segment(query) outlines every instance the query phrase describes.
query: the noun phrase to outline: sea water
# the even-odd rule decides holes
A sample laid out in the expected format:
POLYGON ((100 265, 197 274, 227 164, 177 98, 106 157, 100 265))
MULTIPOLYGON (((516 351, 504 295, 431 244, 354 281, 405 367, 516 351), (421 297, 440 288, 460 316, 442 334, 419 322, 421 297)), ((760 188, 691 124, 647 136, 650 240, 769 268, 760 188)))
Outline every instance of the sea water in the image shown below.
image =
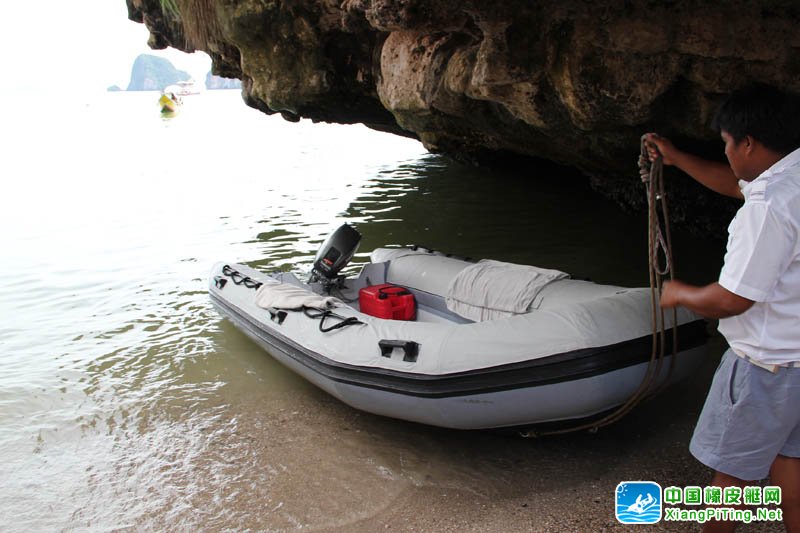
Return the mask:
MULTIPOLYGON (((346 528, 391 510, 398 498, 414 508, 412 495, 457 494, 456 503, 520 495, 555 473, 546 465, 562 461, 563 448, 540 449, 532 460, 529 445, 488 434, 449 432, 360 414, 319 391, 279 365, 214 311, 206 294, 208 272, 215 261, 242 262, 258 268, 306 273, 324 236, 346 221, 364 234, 359 253, 347 271, 353 274, 377 246, 419 244, 474 258, 487 257, 554 268, 606 284, 646 285, 645 216, 625 213, 595 193, 571 172, 544 165, 504 171, 467 167, 428 152, 415 140, 352 126, 290 122, 246 108, 237 92, 221 91, 188 97, 176 117, 161 117, 155 93, 100 93, 92 95, 18 95, 3 99, 0 218, 0 527, 3 531, 148 529, 152 530, 346 528)), ((684 235, 676 244, 676 253, 688 276, 709 281, 719 266, 720 246, 684 235)), ((567 454, 580 480, 596 466, 582 463, 585 453, 567 454)), ((616 461, 617 446, 606 445, 605 464, 616 461)))

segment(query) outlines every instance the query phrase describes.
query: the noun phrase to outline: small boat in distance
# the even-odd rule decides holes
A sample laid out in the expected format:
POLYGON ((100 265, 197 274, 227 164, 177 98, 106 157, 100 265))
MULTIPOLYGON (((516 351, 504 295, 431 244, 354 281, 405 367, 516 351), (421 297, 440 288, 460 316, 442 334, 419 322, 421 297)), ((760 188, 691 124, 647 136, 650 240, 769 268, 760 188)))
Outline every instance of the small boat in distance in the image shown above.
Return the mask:
POLYGON ((181 98, 173 92, 165 90, 160 97, 158 102, 161 109, 161 114, 173 114, 177 112, 179 107, 182 103, 181 98))

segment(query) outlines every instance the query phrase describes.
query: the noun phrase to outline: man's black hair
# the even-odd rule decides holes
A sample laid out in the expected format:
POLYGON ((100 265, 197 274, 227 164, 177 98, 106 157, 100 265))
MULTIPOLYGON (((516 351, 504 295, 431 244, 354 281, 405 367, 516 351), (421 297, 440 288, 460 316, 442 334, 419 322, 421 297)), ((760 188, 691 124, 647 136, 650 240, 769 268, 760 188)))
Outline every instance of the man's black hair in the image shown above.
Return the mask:
POLYGON ((725 131, 738 143, 749 135, 770 149, 781 154, 787 154, 800 147, 800 97, 796 94, 763 84, 753 84, 734 92, 723 102, 715 116, 711 126, 718 132, 725 131))

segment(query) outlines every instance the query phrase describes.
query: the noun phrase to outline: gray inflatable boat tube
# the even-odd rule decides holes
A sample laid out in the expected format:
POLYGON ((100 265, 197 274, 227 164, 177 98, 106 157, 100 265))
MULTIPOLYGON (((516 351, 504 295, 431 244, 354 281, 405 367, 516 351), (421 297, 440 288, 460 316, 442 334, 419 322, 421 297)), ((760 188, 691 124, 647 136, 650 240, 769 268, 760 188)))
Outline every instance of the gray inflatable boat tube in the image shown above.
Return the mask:
MULTIPOLYGON (((281 363, 350 406, 366 412, 441 427, 463 429, 509 428, 591 417, 622 404, 636 391, 646 374, 652 353, 652 306, 650 289, 616 287, 569 279, 554 281, 541 290, 535 308, 525 313, 483 322, 470 321, 446 309, 446 288, 459 271, 472 263, 422 249, 377 249, 358 277, 347 280, 339 295, 343 301, 332 310, 340 318, 326 317, 325 328, 351 316, 360 323, 324 332, 319 320, 301 311, 266 310, 255 305, 256 284, 277 280, 320 294, 321 286, 305 284, 290 273, 265 274, 243 265, 219 263, 212 268, 209 284, 209 296, 219 312, 281 363), (416 321, 394 321, 361 314, 357 302, 343 303, 357 297, 359 288, 386 282, 404 286, 415 295, 418 307, 416 321)), ((688 376, 702 361, 706 343, 705 321, 687 310, 678 309, 678 352, 673 362, 671 340, 671 313, 667 313, 667 354, 658 369, 657 384, 673 383, 688 376)))

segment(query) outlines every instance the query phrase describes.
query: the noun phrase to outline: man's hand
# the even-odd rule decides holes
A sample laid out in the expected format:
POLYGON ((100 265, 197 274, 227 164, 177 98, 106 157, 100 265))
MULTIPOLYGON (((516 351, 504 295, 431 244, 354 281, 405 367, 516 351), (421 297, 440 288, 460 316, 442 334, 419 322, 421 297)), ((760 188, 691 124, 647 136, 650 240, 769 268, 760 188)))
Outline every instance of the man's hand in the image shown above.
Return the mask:
MULTIPOLYGON (((665 165, 673 165, 688 174, 694 179, 706 187, 723 195, 743 200, 743 196, 738 183, 738 179, 728 164, 707 160, 682 151, 674 146, 671 141, 654 133, 646 133, 644 142, 650 162, 657 160, 660 156, 665 165)), ((643 180, 647 177, 643 175, 643 180)))
POLYGON ((661 157, 665 165, 674 165, 674 156, 680 151, 676 148, 675 148, 671 141, 654 133, 647 133, 645 136, 645 146, 647 150, 650 161, 654 161, 661 157))
POLYGON ((680 305, 689 309, 698 314, 707 318, 725 318, 741 314, 748 310, 755 302, 740 296, 715 283, 702 287, 693 286, 677 280, 675 281, 667 281, 662 288, 660 303, 661 308, 673 308, 680 305))
POLYGON ((666 281, 662 288, 662 291, 660 299, 660 306, 663 308, 673 308, 680 305, 680 296, 683 288, 686 284, 677 280, 675 281, 666 281))

